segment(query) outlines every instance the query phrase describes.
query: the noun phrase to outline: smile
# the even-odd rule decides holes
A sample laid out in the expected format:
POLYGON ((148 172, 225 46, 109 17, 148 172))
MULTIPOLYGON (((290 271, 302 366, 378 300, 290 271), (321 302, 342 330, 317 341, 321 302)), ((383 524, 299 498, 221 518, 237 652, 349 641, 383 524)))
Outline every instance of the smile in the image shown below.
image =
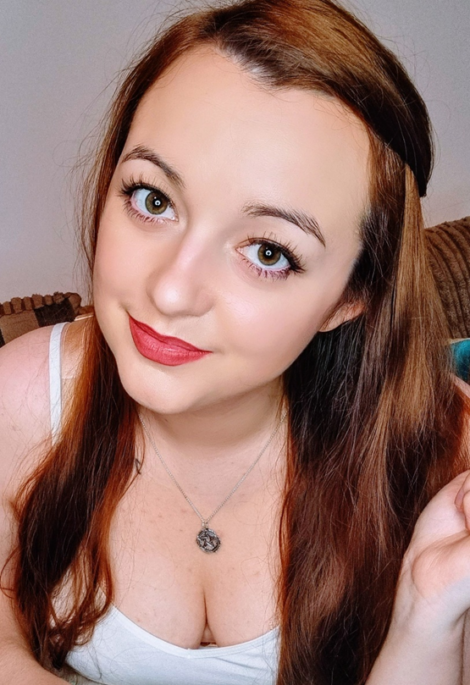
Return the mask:
POLYGON ((210 351, 199 349, 188 343, 178 338, 165 336, 158 333, 149 326, 134 319, 129 314, 129 322, 131 334, 135 345, 139 353, 146 358, 158 363, 169 366, 175 366, 187 363, 191 361, 195 361, 210 353, 210 351))

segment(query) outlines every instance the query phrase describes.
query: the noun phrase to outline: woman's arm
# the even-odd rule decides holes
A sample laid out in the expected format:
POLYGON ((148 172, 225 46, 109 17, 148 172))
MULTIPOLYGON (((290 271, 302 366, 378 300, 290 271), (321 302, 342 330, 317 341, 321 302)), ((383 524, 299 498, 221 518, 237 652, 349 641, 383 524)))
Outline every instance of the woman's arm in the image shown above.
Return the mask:
POLYGON ((466 685, 467 681, 462 681, 462 636, 458 634, 425 644, 425 636, 421 639, 414 635, 410 635, 405 632, 395 639, 386 642, 365 685, 466 685))
POLYGON ((387 638, 365 685, 468 685, 468 680, 462 681, 464 622, 463 618, 453 625, 443 626, 434 616, 426 621, 426 612, 422 611, 421 615, 397 618, 394 617, 387 638))
POLYGON ((461 474, 444 487, 431 501, 418 519, 410 545, 404 557, 396 594, 393 616, 387 639, 367 681, 367 685, 470 685, 470 675, 463 671, 465 621, 470 604, 470 470, 461 474))
POLYGON ((0 591, 0 685, 47 685, 63 685, 64 681, 42 668, 36 661, 31 653, 22 636, 12 610, 11 601, 0 591))
MULTIPOLYGON (((461 474, 443 488, 426 507, 417 521, 411 542, 403 560, 389 633, 367 681, 367 685, 470 685, 470 611, 470 503, 470 471, 461 474)), ((455 381, 464 395, 470 399, 470 386, 456 377, 455 381)), ((463 441, 470 446, 470 418, 466 419, 463 441)))
MULTIPOLYGON (((50 329, 39 329, 12 342, 0 349, 0 570, 4 567, 14 543, 14 522, 9 504, 23 476, 33 468, 37 454, 34 450, 35 445, 49 438, 50 433, 48 375, 48 349, 50 329)), ((0 685, 58 685, 64 681, 43 669, 35 660, 20 630, 9 594, 0 590, 0 685)), ((11 584, 11 569, 7 567, 1 577, 2 586, 8 588, 11 584)))

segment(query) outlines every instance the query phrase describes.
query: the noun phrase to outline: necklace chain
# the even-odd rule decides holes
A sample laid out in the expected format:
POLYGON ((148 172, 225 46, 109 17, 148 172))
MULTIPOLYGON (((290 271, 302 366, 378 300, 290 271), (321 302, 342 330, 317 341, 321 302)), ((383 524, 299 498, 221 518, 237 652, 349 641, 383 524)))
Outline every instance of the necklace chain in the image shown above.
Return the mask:
POLYGON ((283 414, 278 424, 265 445, 262 450, 248 469, 239 480, 224 499, 212 513, 208 518, 204 518, 180 485, 164 460, 156 446, 154 441, 140 412, 138 412, 138 417, 146 435, 166 472, 196 514, 202 522, 203 528, 207 528, 207 525, 210 521, 220 510, 242 484, 257 464, 274 438, 287 415, 287 409, 283 414))

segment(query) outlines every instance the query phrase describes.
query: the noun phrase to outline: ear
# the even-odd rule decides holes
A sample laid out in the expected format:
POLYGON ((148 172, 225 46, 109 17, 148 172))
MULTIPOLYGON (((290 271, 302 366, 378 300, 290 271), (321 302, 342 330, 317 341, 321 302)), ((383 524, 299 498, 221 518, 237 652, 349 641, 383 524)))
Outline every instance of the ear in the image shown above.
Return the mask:
POLYGON ((357 317, 364 311, 364 303, 360 301, 353 302, 346 302, 335 309, 327 318, 319 330, 321 332, 325 332, 330 331, 336 328, 340 325, 357 317))

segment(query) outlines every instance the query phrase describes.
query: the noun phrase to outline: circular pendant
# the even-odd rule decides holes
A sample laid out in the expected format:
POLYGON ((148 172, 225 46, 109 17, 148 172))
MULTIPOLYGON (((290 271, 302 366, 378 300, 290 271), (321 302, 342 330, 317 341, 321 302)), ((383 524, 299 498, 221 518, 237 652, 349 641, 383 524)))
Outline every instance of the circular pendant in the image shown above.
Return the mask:
POLYGON ((207 528, 203 528, 197 536, 196 541, 198 545, 201 550, 207 553, 213 553, 217 551, 220 547, 221 543, 220 539, 213 529, 207 528))

